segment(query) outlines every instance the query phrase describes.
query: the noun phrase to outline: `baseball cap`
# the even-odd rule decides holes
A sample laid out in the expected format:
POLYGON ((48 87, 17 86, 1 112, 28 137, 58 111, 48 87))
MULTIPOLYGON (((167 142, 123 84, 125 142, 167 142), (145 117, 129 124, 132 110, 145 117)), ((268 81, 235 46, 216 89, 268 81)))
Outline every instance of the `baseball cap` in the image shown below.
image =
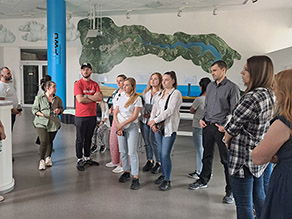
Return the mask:
POLYGON ((87 67, 91 69, 92 71, 92 67, 90 63, 84 63, 81 65, 81 69, 84 69, 82 68, 87 67))

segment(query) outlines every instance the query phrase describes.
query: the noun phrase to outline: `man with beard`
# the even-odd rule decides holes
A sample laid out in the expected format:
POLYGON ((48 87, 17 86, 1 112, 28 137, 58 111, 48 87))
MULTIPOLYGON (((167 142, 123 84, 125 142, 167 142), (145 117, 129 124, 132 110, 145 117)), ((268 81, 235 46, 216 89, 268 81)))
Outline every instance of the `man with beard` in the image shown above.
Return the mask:
POLYGON ((75 123, 76 127, 76 149, 77 163, 76 168, 80 171, 85 171, 85 165, 98 166, 99 164, 98 162, 94 161, 90 158, 90 151, 91 141, 96 124, 96 102, 101 100, 101 95, 99 86, 96 81, 91 80, 92 68, 89 63, 82 63, 81 70, 82 78, 74 84, 74 95, 76 98, 75 123))
POLYGON ((13 102, 13 107, 11 110, 11 125, 12 131, 16 119, 16 115, 21 115, 21 109, 18 109, 18 100, 15 89, 14 88, 11 82, 12 78, 12 75, 8 67, 1 67, 0 70, 1 75, 0 86, 0 100, 8 100, 13 102))

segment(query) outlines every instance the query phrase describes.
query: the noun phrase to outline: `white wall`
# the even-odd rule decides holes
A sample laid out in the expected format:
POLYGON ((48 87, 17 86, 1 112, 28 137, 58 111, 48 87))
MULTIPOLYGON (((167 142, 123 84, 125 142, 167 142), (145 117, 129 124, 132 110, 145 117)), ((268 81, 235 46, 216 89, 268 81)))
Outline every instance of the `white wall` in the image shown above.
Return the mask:
POLYGON ((280 50, 270 53, 266 54, 270 57, 271 57, 274 62, 274 69, 275 73, 277 73, 283 70, 290 69, 292 68, 292 47, 291 47, 284 49, 280 50))
MULTIPOLYGON (((238 51, 242 56, 241 60, 236 60, 233 66, 227 73, 228 77, 236 83, 240 85, 241 89, 244 89, 242 84, 240 84, 240 72, 247 58, 253 55, 267 54, 277 50, 292 46, 292 29, 289 28, 290 24, 291 9, 282 9, 262 11, 220 11, 217 16, 213 16, 211 12, 195 12, 183 13, 181 18, 177 18, 176 14, 132 15, 130 19, 126 19, 125 16, 113 16, 111 17, 118 26, 127 25, 143 25, 153 32, 158 33, 172 34, 179 31, 185 32, 189 34, 202 34, 215 33, 224 40, 232 48, 238 51)), ((195 66, 192 62, 179 58, 172 62, 167 62, 153 55, 146 55, 146 56, 127 58, 121 63, 113 68, 110 72, 102 75, 107 77, 109 83, 115 83, 115 76, 123 72, 128 76, 134 76, 140 84, 142 76, 157 71, 164 72, 170 70, 176 71, 178 75, 179 84, 184 84, 184 77, 196 75, 198 80, 202 77, 211 76, 205 72, 199 66, 195 66)), ((27 20, 14 20, 0 20, 0 23, 15 33, 17 40, 11 44, 0 44, 0 48, 5 46, 3 64, 11 67, 16 79, 20 79, 20 71, 19 67, 20 57, 19 48, 46 48, 46 42, 42 41, 34 43, 26 42, 21 39, 22 32, 18 31, 18 26, 24 24, 27 20)), ((79 59, 81 52, 81 45, 79 40, 71 42, 67 42, 67 107, 73 107, 73 85, 74 81, 79 79, 80 75, 79 59)), ((72 22, 77 26, 78 20, 83 18, 72 18, 72 22)), ((46 19, 36 20, 46 25, 46 19)), ((274 62, 278 62, 281 58, 275 58, 274 62)), ((20 80, 17 85, 19 88, 20 80)), ((281 53, 277 56, 281 57, 281 53)))

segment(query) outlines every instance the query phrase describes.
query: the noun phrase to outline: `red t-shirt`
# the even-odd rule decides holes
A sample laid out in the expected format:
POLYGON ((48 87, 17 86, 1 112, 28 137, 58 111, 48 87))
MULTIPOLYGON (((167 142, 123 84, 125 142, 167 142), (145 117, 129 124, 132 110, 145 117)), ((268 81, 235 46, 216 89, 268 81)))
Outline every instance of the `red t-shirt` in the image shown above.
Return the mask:
MULTIPOLYGON (((92 80, 88 81, 83 80, 83 78, 82 78, 74 84, 74 96, 80 95, 93 95, 97 92, 100 92, 100 89, 98 83, 92 80)), ((76 105, 75 116, 79 117, 83 117, 96 116, 96 102, 84 103, 79 103, 76 98, 76 105)))

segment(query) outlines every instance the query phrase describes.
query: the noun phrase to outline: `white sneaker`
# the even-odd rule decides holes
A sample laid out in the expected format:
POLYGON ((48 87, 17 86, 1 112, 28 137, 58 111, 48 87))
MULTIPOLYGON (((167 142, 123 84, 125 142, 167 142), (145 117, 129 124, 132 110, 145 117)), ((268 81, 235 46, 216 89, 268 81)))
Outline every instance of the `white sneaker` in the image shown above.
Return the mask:
POLYGON ((45 170, 46 169, 45 166, 45 161, 42 159, 41 158, 39 165, 39 170, 45 170))
POLYGON ((117 166, 116 168, 111 171, 114 173, 119 173, 123 172, 123 168, 121 166, 117 166))
POLYGON ((48 167, 51 167, 52 166, 52 162, 51 157, 47 157, 45 161, 45 165, 48 167))
POLYGON ((119 166, 117 165, 119 164, 114 164, 111 162, 110 162, 105 165, 105 166, 110 168, 115 167, 119 166))

